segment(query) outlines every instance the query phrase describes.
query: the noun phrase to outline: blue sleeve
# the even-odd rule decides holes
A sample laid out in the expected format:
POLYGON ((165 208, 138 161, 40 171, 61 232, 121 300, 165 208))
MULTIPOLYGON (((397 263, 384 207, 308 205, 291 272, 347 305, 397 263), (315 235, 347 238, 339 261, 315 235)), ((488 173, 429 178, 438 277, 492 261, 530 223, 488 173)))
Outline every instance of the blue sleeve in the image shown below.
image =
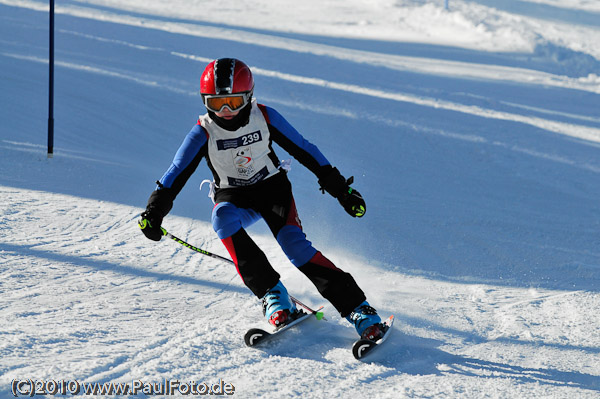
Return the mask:
POLYGON ((269 127, 273 140, 291 155, 319 177, 322 173, 323 167, 330 166, 330 163, 318 148, 318 147, 307 140, 280 114, 271 107, 264 106, 267 115, 269 127))
POLYGON ((207 147, 207 135, 204 129, 199 125, 195 125, 187 135, 177 152, 170 167, 159 181, 163 187, 172 189, 175 195, 179 193, 191 175, 195 171, 201 160, 206 155, 207 147))

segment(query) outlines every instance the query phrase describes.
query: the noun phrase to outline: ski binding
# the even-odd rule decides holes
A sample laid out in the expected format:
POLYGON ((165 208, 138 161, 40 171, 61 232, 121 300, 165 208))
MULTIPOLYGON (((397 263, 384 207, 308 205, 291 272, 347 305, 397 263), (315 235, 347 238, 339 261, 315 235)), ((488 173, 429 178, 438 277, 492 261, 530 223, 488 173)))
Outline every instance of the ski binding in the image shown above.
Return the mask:
POLYGON ((263 329, 257 328, 252 328, 248 330, 244 336, 244 340, 247 346, 252 347, 256 346, 272 338, 290 328, 308 319, 313 315, 318 318, 323 316, 321 312, 323 305, 316 310, 308 313, 302 310, 298 310, 294 319, 290 322, 274 329, 273 331, 269 332, 263 329))

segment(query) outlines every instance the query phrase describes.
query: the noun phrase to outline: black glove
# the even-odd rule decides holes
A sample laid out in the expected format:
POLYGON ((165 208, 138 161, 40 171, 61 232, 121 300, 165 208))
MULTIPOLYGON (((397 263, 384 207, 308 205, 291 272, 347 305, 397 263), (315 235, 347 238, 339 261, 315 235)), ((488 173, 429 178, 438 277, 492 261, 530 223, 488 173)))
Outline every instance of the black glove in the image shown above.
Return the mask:
POLYGON ((140 228, 146 237, 154 241, 160 241, 163 235, 163 230, 162 232, 161 226, 163 218, 154 208, 150 208, 145 211, 141 214, 141 219, 137 222, 140 228))
POLYGON ((139 227, 147 238, 156 241, 160 241, 163 235, 164 235, 161 226, 164 216, 168 214, 172 207, 174 198, 173 191, 169 188, 163 188, 161 184, 157 182, 159 188, 152 193, 150 197, 145 211, 141 214, 141 218, 138 222, 139 227))
MULTIPOLYGON (((354 217, 361 217, 365 215, 366 209, 366 205, 364 200, 358 191, 349 186, 348 185, 347 191, 341 194, 337 199, 344 208, 347 213, 354 217)), ((348 184, 352 184, 352 177, 348 180, 348 184)))
POLYGON ((366 205, 364 200, 358 191, 349 186, 353 183, 353 176, 346 180, 340 173, 337 168, 332 167, 328 165, 321 174, 319 181, 323 193, 326 191, 339 201, 347 213, 354 217, 362 217, 366 211, 366 205))

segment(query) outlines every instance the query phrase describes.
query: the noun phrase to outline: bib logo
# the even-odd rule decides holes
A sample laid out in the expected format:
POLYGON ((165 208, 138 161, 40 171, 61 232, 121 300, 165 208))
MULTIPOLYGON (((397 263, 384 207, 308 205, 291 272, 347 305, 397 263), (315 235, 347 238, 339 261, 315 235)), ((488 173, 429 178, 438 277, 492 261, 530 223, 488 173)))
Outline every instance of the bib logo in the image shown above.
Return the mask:
POLYGON ((233 154, 233 161, 238 174, 241 177, 248 177, 254 174, 254 170, 251 150, 249 146, 235 150, 233 154))

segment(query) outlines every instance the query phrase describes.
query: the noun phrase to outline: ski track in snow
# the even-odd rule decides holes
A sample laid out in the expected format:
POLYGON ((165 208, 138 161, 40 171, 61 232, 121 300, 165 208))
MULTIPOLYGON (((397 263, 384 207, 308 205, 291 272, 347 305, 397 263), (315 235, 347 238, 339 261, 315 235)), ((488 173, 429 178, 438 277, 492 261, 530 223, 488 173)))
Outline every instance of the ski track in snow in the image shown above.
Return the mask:
MULTIPOLYGON (((2 186, 0 253, 2 264, 0 276, 3 297, 0 353, 2 357, 1 390, 8 392, 10 379, 26 375, 41 379, 62 378, 93 382, 144 380, 159 381, 167 377, 213 382, 223 379, 233 384, 240 397, 267 397, 272 395, 272 381, 286 381, 277 391, 284 397, 300 396, 313 397, 376 394, 381 397, 434 395, 476 397, 494 391, 501 397, 540 397, 550 393, 556 397, 593 398, 598 387, 597 366, 600 356, 597 345, 600 335, 589 315, 600 312, 599 294, 580 291, 569 292, 438 282, 387 271, 380 276, 348 259, 342 259, 371 292, 383 286, 381 312, 397 312, 398 321, 387 345, 367 365, 353 360, 349 350, 355 334, 330 306, 326 307, 327 322, 311 321, 299 331, 311 331, 304 337, 292 330, 285 341, 275 342, 263 350, 245 348, 241 339, 246 328, 261 318, 258 302, 242 287, 231 265, 196 254, 166 239, 158 245, 139 240, 135 208, 38 191, 20 190, 2 186)), ((212 237, 209 224, 172 216, 169 227, 194 244, 218 253, 224 251, 217 239, 202 239, 212 237)), ((318 297, 290 265, 281 272, 292 291, 312 304, 320 303, 318 297)), ((262 237, 258 241, 278 263, 287 263, 272 239, 262 237)))
MULTIPOLYGON (((258 43, 262 46, 302 53, 308 53, 324 57, 333 57, 343 61, 366 64, 401 71, 416 71, 420 73, 459 78, 481 80, 504 81, 508 83, 525 82, 532 85, 552 86, 600 93, 600 79, 593 75, 583 78, 571 78, 538 71, 519 68, 416 57, 410 57, 354 50, 255 33, 186 23, 167 22, 72 6, 59 7, 57 13, 94 19, 188 35, 217 39, 222 38, 243 43, 258 43)), ((549 120, 532 116, 506 112, 404 93, 379 90, 367 87, 290 74, 251 66, 255 74, 288 81, 396 101, 464 113, 487 118, 525 123, 549 131, 591 141, 600 142, 600 129, 592 127, 549 120)), ((56 61, 57 66, 125 79, 149 86, 158 86, 173 93, 196 95, 193 91, 178 89, 169 83, 160 83, 156 81, 144 79, 130 73, 111 71, 97 67, 60 61, 56 61)), ((144 46, 120 40, 111 40, 91 35, 82 35, 89 39, 112 42, 146 51, 165 51, 164 49, 144 46)), ((33 56, 8 53, 2 55, 37 62, 48 63, 48 59, 33 56)), ((195 60, 204 65, 209 62, 209 58, 175 52, 170 52, 171 55, 195 60)), ((19 2, 19 6, 39 10, 46 9, 39 2, 27 1, 19 2)), ((13 0, 1 0, 0 4, 14 5, 13 0)), ((63 31, 76 35, 77 33, 63 31)))
MULTIPOLYGON (((297 76, 253 67, 254 74, 271 77, 307 85, 313 85, 335 90, 339 90, 360 95, 372 96, 377 98, 409 103, 439 109, 444 109, 494 119, 520 122, 553 132, 600 143, 600 129, 568 123, 564 123, 541 118, 504 112, 500 112, 475 106, 471 106, 430 98, 413 96, 408 94, 387 92, 348 84, 343 84, 312 78, 297 76)), ((55 65, 62 67, 128 80, 148 86, 160 86, 164 89, 179 94, 186 94, 195 95, 195 93, 178 89, 168 85, 161 85, 155 81, 149 81, 130 75, 105 70, 89 66, 69 63, 58 61, 55 65)), ((48 59, 4 53, 5 56, 36 62, 48 63, 48 59)), ((174 53, 174 55, 190 58, 205 64, 210 60, 206 58, 174 53)))
MULTIPOLYGON (((271 236, 256 234, 257 241, 277 267, 292 294, 314 306, 324 304, 327 321, 311 321, 261 349, 245 348, 242 337, 248 327, 264 324, 258 301, 247 291, 231 265, 196 253, 166 239, 158 244, 142 238, 136 223, 141 208, 98 199, 113 196, 149 173, 135 168, 125 154, 67 142, 52 160, 43 160, 45 147, 15 132, 0 132, 0 164, 3 169, 0 190, 0 397, 8 396, 13 378, 62 379, 90 382, 161 382, 166 378, 214 383, 221 379, 236 386, 234 397, 249 398, 293 397, 460 398, 598 398, 600 390, 600 295, 593 285, 598 279, 598 248, 576 246, 572 242, 597 242, 593 223, 585 224, 579 213, 571 225, 562 220, 570 204, 559 203, 548 221, 517 205, 528 195, 519 193, 510 198, 514 214, 500 207, 489 221, 484 210, 514 182, 497 179, 498 188, 473 210, 468 193, 458 199, 468 208, 469 218, 441 220, 431 217, 399 212, 399 228, 425 223, 457 238, 446 241, 418 231, 398 243, 398 255, 405 260, 408 244, 420 251, 423 270, 410 270, 410 265, 377 263, 336 247, 323 252, 353 274, 384 316, 392 313, 397 317, 391 338, 369 362, 356 362, 349 351, 356 333, 292 266, 271 236), (572 262, 547 265, 535 258, 528 261, 557 280, 553 289, 475 277, 479 271, 468 269, 464 279, 443 275, 443 267, 469 268, 469 253, 453 259, 451 245, 482 246, 499 269, 510 265, 509 247, 531 256, 523 247, 537 247, 553 256, 572 257, 572 262), (501 227, 481 236, 464 234, 469 228, 480 229, 495 223, 501 227), (61 187, 81 186, 81 197, 51 191, 61 187), (561 243, 562 229, 582 237, 561 243), (106 168, 112 176, 83 176, 106 168), (533 221, 535 233, 521 232, 525 223, 533 221), (424 266, 441 262, 438 275, 424 266), (563 278, 575 288, 566 290, 559 282, 563 278), (574 287, 585 279, 584 290, 574 287)), ((257 76, 285 88, 262 96, 266 101, 312 114, 321 122, 331 118, 386 127, 425 142, 427 151, 443 146, 448 152, 486 159, 480 178, 487 181, 485 171, 497 167, 508 176, 525 175, 521 183, 539 187, 560 186, 554 192, 587 205, 594 196, 585 177, 597 180, 600 167, 593 153, 600 141, 600 115, 573 107, 558 111, 555 105, 507 95, 452 87, 414 89, 409 83, 388 88, 350 83, 346 75, 289 72, 283 61, 270 67, 251 65, 257 76), (459 129, 452 119, 443 128, 424 120, 335 103, 329 98, 352 98, 344 104, 374 99, 376 107, 390 102, 419 107, 429 120, 429 112, 449 111, 468 122, 481 117, 483 128, 459 129), (538 138, 520 141, 519 131, 505 136, 488 127, 506 121, 525 126, 523 137, 542 132, 538 138), (323 94, 323 99, 296 96, 291 87, 323 94), (563 173, 537 182, 546 167, 563 173), (570 145, 568 151, 547 145, 545 141, 570 145)), ((417 72, 428 79, 518 88, 596 100, 600 90, 597 73, 576 77, 521 67, 442 59, 367 51, 256 32, 252 30, 162 19, 65 3, 56 7, 59 15, 211 40, 226 38, 225 42, 286 52, 313 62, 333 59, 359 71, 384 71, 381 75, 417 72)), ((189 100, 198 96, 184 78, 154 71, 138 73, 125 61, 112 63, 82 51, 63 52, 57 62, 59 70, 80 73, 95 85, 107 79, 115 85, 132 84, 139 90, 156 90, 167 109, 146 107, 157 115, 176 109, 164 93, 189 100)), ((210 59, 203 54, 172 50, 160 43, 151 46, 135 37, 110 38, 106 33, 58 29, 64 37, 155 55, 169 65, 189 61, 196 70, 210 59)), ((170 214, 164 224, 173 234, 211 252, 227 255, 209 223, 170 214)), ((12 37, 0 38, 0 59, 37 67, 48 63, 43 46, 12 37)), ((0 0, 1 6, 47 12, 47 3, 27 0, 0 0)), ((131 128, 134 151, 151 154, 154 137, 139 139, 131 128)), ((80 91, 64 95, 70 114, 77 115, 80 91)), ((426 199, 431 192, 403 194, 403 207, 426 199)), ((595 11, 594 4, 571 0, 572 8, 595 11)), ((597 208, 588 205, 589 218, 598 217, 597 208)), ((8 80, 7 92, 24 83, 8 80)), ((548 34, 558 36, 563 28, 553 28, 548 34)), ((552 5, 556 0, 530 0, 552 5)), ((381 188, 378 197, 391 195, 381 188)))

